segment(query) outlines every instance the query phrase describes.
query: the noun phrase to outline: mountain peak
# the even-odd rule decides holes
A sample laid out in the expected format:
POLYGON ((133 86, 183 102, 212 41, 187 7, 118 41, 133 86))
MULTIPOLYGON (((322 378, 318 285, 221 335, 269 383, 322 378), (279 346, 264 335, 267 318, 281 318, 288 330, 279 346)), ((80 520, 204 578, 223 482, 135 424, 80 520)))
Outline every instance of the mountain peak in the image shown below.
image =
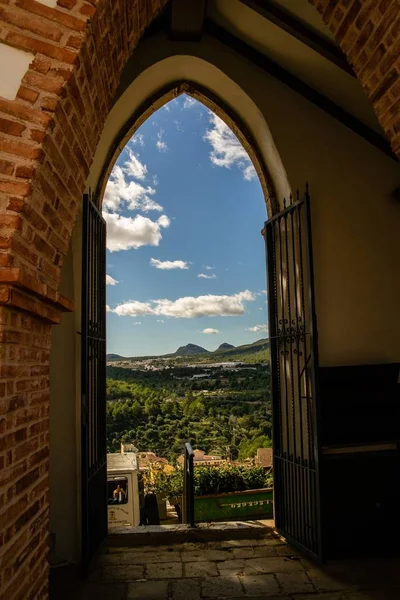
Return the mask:
POLYGON ((207 353, 209 351, 197 345, 189 343, 185 346, 183 346, 179 347, 177 351, 173 354, 176 356, 185 356, 197 354, 207 353))
POLYGON ((222 343, 216 350, 215 352, 218 352, 228 350, 235 348, 235 346, 228 343, 222 343))

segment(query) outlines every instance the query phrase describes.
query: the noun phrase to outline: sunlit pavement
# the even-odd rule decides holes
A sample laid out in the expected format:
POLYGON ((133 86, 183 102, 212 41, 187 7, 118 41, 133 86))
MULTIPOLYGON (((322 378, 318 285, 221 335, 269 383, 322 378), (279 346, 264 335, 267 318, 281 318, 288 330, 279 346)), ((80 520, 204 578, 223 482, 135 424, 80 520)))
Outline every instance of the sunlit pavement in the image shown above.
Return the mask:
POLYGON ((70 592, 65 585, 52 590, 51 599, 76 598, 80 600, 164 600, 234 599, 244 598, 294 600, 400 600, 400 559, 375 559, 333 562, 322 569, 304 557, 271 530, 261 539, 241 539, 222 541, 176 543, 162 546, 107 547, 94 566, 88 580, 70 592))

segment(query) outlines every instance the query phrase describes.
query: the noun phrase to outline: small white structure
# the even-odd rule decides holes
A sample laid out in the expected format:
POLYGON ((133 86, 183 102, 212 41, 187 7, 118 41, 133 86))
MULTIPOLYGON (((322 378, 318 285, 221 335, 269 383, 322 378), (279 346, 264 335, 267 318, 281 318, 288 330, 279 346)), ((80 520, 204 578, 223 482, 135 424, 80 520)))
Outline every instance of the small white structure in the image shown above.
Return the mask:
MULTIPOLYGON (((227 460, 217 455, 206 455, 205 452, 200 449, 194 449, 194 466, 219 466, 227 463, 227 460)), ((177 458, 177 463, 182 467, 184 463, 184 456, 182 455, 177 458)))
POLYGON ((107 453, 107 483, 108 505, 108 528, 132 526, 138 526, 140 522, 139 487, 138 475, 139 471, 136 453, 133 452, 107 453))

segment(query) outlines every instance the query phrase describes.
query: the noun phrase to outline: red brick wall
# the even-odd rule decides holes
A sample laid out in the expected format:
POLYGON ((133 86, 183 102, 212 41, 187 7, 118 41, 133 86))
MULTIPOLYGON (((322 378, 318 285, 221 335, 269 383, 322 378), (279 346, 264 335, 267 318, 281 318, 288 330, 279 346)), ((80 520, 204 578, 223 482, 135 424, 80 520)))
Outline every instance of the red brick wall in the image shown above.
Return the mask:
POLYGON ((0 390, 0 411, 3 415, 0 421, 0 542, 2 550, 1 561, 1 598, 28 598, 30 593, 37 593, 37 597, 44 597, 38 592, 47 588, 48 517, 49 509, 48 499, 49 429, 49 362, 51 325, 26 313, 1 306, 0 311, 0 371, 1 375, 0 390), (12 584, 13 592, 7 591, 8 584, 12 584))
POLYGON ((61 267, 79 207, 86 177, 124 65, 147 25, 167 0, 59 0, 57 9, 50 8, 33 0, 0 0, 0 41, 33 52, 35 56, 14 101, 0 99, 0 523, 0 599, 46 598, 48 571, 46 559, 48 523, 49 356, 51 324, 60 321, 60 310, 70 306, 57 292, 61 267))
MULTIPOLYGON (((47 568, 44 558, 47 547, 48 515, 48 435, 50 327, 60 319, 60 311, 70 306, 57 292, 63 258, 66 252, 87 176, 104 122, 111 107, 121 70, 147 25, 168 0, 60 0, 54 9, 32 0, 0 0, 0 41, 31 52, 36 56, 24 77, 16 99, 11 102, 0 98, 0 592, 0 600, 47 598, 47 568)), ((400 157, 399 84, 399 40, 400 14, 395 12, 399 0, 310 0, 321 12, 348 56, 374 106, 394 149, 400 157)))
POLYGON ((400 158, 400 0, 309 0, 319 11, 346 55, 375 110, 381 125, 392 145, 394 151, 400 158))

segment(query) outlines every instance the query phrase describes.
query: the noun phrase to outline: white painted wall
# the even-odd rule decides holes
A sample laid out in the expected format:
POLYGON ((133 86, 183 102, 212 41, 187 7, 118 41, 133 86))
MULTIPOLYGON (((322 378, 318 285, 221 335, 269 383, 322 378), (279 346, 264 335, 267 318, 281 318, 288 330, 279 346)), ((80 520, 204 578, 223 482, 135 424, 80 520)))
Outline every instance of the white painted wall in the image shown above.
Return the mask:
POLYGON ((2 43, 0 43, 0 63, 1 67, 0 88, 0 96, 9 100, 14 100, 24 76, 34 58, 33 54, 29 52, 25 52, 2 43))
POLYGON ((36 0, 40 3, 50 7, 56 7, 57 5, 57 0, 36 0))

